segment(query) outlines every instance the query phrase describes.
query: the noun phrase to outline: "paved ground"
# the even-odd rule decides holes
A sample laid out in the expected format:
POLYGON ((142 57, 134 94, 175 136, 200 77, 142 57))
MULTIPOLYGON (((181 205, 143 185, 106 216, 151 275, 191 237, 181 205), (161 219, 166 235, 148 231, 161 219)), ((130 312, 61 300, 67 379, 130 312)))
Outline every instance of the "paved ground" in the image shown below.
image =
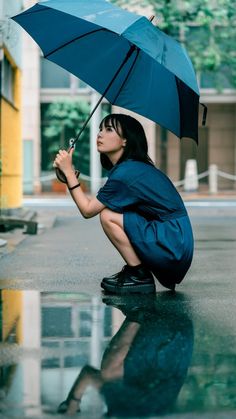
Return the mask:
MULTIPOLYGON (((0 251, 5 257, 1 260, 0 283, 1 288, 7 287, 34 288, 44 290, 49 289, 56 289, 65 290, 70 287, 89 292, 98 292, 100 280, 103 276, 119 269, 122 263, 120 256, 112 247, 102 231, 97 217, 85 221, 78 213, 74 206, 54 208, 56 207, 38 208, 39 220, 39 234, 35 236, 23 235, 21 229, 1 235, 2 238, 8 240, 8 246, 3 247, 0 251), (50 227, 54 224, 54 229, 50 227)), ((188 207, 194 231, 195 241, 195 257, 189 273, 180 288, 192 292, 201 291, 203 286, 207 287, 212 284, 217 284, 217 290, 224 292, 233 288, 235 283, 236 261, 235 255, 236 245, 236 207, 188 207)), ((215 288, 209 287, 208 292, 214 292, 215 288)))
MULTIPOLYGON (((194 353, 185 383, 181 391, 177 407, 171 416, 183 418, 193 417, 220 418, 236 418, 236 382, 235 378, 236 352, 236 304, 235 300, 236 286, 236 206, 216 206, 209 207, 188 206, 195 237, 195 255, 191 269, 178 290, 191 307, 191 315, 194 331, 194 353)), ((89 302, 95 299, 102 308, 100 285, 100 281, 103 276, 117 271, 122 265, 122 260, 101 231, 98 218, 87 220, 78 215, 76 208, 69 206, 56 207, 38 207, 40 225, 39 234, 35 236, 23 236, 20 229, 13 232, 5 233, 2 238, 7 239, 8 245, 1 248, 0 267, 0 290, 11 289, 13 293, 22 290, 31 299, 40 292, 42 304, 46 307, 61 303, 63 307, 70 304, 79 308, 86 297, 89 302)), ((7 365, 20 364, 21 356, 37 358, 39 352, 19 352, 19 348, 9 343, 3 343, 0 347, 1 365, 6 369, 7 365)), ((3 417, 51 417, 49 409, 47 416, 38 399, 32 403, 31 412, 19 410, 2 407, 3 417)), ((157 302, 164 294, 164 288, 157 284, 157 302)), ((56 399, 56 388, 51 400, 51 413, 53 416, 53 405, 61 396, 56 399)), ((176 315, 182 311, 181 304, 173 307, 176 315)), ((20 383, 20 379, 15 373, 13 383, 20 383)), ((100 418, 99 414, 93 412, 93 416, 83 416, 88 417, 100 418)), ((47 369, 42 366, 42 378, 47 369)), ((49 345, 56 340, 55 335, 49 345)), ((50 314, 46 323, 50 323, 50 314)), ((2 406, 0 393, 0 411, 2 406)), ((14 400, 10 393, 9 400, 14 400)), ((29 336, 33 339, 31 330, 29 336)))

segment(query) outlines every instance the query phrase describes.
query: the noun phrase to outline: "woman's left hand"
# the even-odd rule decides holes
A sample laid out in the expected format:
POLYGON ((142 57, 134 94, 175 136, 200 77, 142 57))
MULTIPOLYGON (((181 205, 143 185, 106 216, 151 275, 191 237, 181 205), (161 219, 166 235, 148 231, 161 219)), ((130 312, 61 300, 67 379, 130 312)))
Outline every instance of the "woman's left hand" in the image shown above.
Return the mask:
POLYGON ((53 164, 54 169, 55 168, 59 168, 65 175, 73 171, 72 161, 72 157, 74 149, 75 148, 71 148, 69 152, 65 151, 67 150, 59 150, 58 154, 57 154, 53 164))

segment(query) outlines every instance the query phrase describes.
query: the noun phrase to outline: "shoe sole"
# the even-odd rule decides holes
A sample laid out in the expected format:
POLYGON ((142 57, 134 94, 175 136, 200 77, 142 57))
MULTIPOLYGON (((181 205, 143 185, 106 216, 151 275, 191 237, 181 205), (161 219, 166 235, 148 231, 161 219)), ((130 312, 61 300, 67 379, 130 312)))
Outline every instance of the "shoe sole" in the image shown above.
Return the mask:
POLYGON ((120 295, 129 294, 142 294, 155 293, 156 291, 155 285, 153 284, 140 285, 121 287, 123 286, 117 286, 106 284, 101 283, 101 286, 106 292, 120 295))
MULTIPOLYGON (((103 288, 107 286, 111 286, 115 287, 119 286, 116 284, 118 284, 118 280, 106 280, 106 278, 102 278, 104 279, 102 280, 100 286, 101 284, 102 289, 103 288)), ((149 284, 147 285, 152 285, 156 286, 153 284, 149 284)))

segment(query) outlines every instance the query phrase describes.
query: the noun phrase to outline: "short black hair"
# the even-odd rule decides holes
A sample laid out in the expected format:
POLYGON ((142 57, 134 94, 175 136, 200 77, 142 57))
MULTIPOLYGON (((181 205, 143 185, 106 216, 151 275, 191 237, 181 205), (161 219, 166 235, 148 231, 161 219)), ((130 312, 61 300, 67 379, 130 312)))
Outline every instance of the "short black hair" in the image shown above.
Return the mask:
MULTIPOLYGON (((118 135, 122 135, 122 137, 126 139, 126 144, 124 150, 124 152, 119 160, 116 164, 118 164, 127 159, 132 159, 144 162, 150 164, 154 165, 154 164, 148 155, 148 145, 146 136, 143 127, 139 121, 129 115, 123 114, 117 114, 113 113, 106 116, 101 122, 99 128, 106 127, 110 125, 114 128, 118 135)), ((110 170, 113 166, 111 161, 105 154, 101 153, 100 158, 101 163, 103 168, 110 170)))

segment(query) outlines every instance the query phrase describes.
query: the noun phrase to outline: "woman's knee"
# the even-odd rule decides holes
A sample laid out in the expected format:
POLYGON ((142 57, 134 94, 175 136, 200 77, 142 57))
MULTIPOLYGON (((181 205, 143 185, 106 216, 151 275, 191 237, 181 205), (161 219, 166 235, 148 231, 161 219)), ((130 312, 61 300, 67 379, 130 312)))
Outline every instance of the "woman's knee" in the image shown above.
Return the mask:
POLYGON ((100 221, 103 223, 108 221, 110 217, 109 214, 110 210, 106 208, 102 210, 99 215, 100 217, 100 221))
POLYGON ((107 208, 104 208, 100 213, 100 220, 102 225, 105 225, 116 224, 123 228, 123 214, 117 213, 107 208))

